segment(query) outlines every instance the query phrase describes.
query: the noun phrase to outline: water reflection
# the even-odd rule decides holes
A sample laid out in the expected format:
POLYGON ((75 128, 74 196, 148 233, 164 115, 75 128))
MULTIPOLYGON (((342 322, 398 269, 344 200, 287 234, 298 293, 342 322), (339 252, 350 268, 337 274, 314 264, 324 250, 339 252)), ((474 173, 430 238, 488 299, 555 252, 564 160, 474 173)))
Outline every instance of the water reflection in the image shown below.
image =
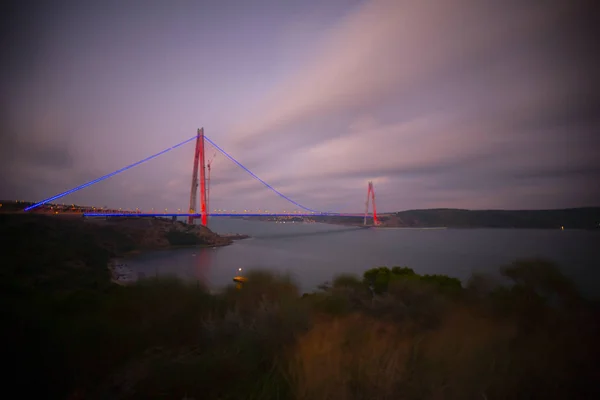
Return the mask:
POLYGON ((199 283, 207 287, 210 283, 209 279, 210 273, 210 269, 213 257, 213 249, 205 249, 199 249, 191 255, 196 258, 193 263, 193 267, 190 272, 190 275, 199 283))
POLYGON ((355 231, 359 230, 370 229, 367 227, 354 227, 356 228, 338 229, 322 230, 318 231, 302 232, 297 232, 288 234, 284 234, 276 233, 278 234, 257 235, 253 236, 259 239, 271 239, 269 240, 277 239, 296 238, 300 237, 315 236, 325 236, 343 233, 355 231))

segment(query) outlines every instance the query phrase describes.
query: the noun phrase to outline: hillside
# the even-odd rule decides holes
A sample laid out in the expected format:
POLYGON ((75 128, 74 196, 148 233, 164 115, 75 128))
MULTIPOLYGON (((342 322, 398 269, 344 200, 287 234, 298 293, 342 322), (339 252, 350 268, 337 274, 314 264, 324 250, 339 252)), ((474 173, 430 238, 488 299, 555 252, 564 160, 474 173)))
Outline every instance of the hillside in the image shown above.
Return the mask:
POLYGON ((567 229, 598 229, 600 222, 600 207, 593 208, 579 208, 552 210, 474 210, 452 209, 431 209, 402 211, 386 218, 384 222, 386 226, 421 227, 477 228, 525 228, 548 229, 559 229, 563 227, 567 229))
POLYGON ((172 246, 189 245, 220 246, 230 244, 232 240, 214 233, 205 227, 188 225, 161 219, 143 219, 139 218, 106 220, 102 219, 85 219, 78 217, 66 217, 29 214, 0 214, 0 234, 3 251, 2 256, 5 267, 1 270, 3 285, 7 282, 16 283, 22 288, 61 287, 68 281, 75 279, 81 279, 80 285, 94 286, 108 277, 107 263, 111 257, 125 255, 127 252, 168 248, 172 246))
MULTIPOLYGON (((562 209, 554 210, 476 210, 454 209, 428 209, 410 210, 393 213, 380 214, 379 219, 382 227, 400 227, 423 228, 437 227, 456 228, 518 228, 541 229, 586 229, 600 229, 600 207, 562 209)), ((304 218, 316 222, 356 226, 363 224, 363 216, 321 216, 317 215, 304 218)), ((372 219, 368 219, 368 224, 372 224, 372 219)))

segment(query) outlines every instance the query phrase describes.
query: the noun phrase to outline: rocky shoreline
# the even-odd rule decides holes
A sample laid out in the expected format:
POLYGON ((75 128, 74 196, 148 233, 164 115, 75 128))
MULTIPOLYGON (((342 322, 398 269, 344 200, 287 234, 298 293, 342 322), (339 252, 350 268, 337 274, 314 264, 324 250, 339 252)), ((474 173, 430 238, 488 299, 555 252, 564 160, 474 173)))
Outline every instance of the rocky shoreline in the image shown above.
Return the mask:
POLYGON ((133 244, 136 250, 154 250, 165 249, 182 246, 193 246, 216 247, 225 246, 233 243, 233 241, 248 238, 248 235, 232 234, 220 235, 201 225, 190 225, 185 223, 164 218, 142 217, 125 217, 109 219, 100 217, 98 218, 85 218, 85 223, 90 227, 94 226, 98 228, 108 228, 126 236, 133 244))
POLYGON ((249 235, 241 234, 224 234, 219 236, 230 239, 233 241, 245 239, 250 238, 250 236, 249 235))
POLYGON ((238 240, 248 239, 250 235, 238 234, 228 234, 220 235, 201 225, 190 225, 180 222, 157 218, 125 218, 117 220, 109 221, 103 219, 89 222, 100 225, 109 225, 125 234, 135 242, 135 249, 127 252, 116 252, 115 257, 111 258, 108 264, 108 268, 110 272, 111 281, 120 285, 127 285, 133 283, 141 277, 125 264, 125 258, 146 251, 169 250, 180 248, 214 248, 227 246, 238 240))

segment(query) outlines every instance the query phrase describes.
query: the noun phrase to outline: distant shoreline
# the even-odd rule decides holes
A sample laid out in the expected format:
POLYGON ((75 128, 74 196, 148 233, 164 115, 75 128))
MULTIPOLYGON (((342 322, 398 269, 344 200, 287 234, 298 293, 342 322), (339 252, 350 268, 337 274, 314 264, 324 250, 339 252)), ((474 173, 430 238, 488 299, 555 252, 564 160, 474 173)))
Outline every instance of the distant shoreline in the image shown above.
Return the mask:
MULTIPOLYGON (((475 210, 446 208, 426 209, 415 209, 389 213, 382 213, 378 214, 379 228, 412 228, 423 229, 427 228, 464 229, 529 229, 600 230, 600 207, 579 207, 577 208, 530 210, 475 210)), ((363 226, 364 216, 321 215, 316 214, 308 216, 289 216, 283 217, 257 216, 236 216, 231 218, 246 220, 277 221, 308 223, 323 223, 347 226, 363 226)), ((41 214, 61 216, 74 219, 81 216, 83 211, 89 208, 75 205, 67 206, 51 204, 47 204, 32 212, 23 212, 24 208, 33 204, 29 202, 1 201, 0 214, 41 214)), ((367 222, 373 227, 373 216, 367 216, 367 222)), ((224 236, 221 240, 228 241, 224 236)), ((157 217, 156 220, 165 220, 157 217)))
MULTIPOLYGON (((410 210, 393 213, 378 214, 379 223, 378 228, 429 229, 536 229, 559 230, 600 230, 600 207, 577 208, 550 210, 477 210, 455 209, 432 209, 410 210)), ((363 226, 364 216, 315 215, 310 216, 278 217, 244 217, 248 220, 279 221, 293 220, 299 222, 312 222, 348 226, 363 226)), ((373 226, 373 216, 367 216, 367 226, 373 226)))
POLYGON ((395 230, 443 230, 450 229, 447 227, 403 227, 383 226, 372 226, 370 227, 378 229, 395 230))

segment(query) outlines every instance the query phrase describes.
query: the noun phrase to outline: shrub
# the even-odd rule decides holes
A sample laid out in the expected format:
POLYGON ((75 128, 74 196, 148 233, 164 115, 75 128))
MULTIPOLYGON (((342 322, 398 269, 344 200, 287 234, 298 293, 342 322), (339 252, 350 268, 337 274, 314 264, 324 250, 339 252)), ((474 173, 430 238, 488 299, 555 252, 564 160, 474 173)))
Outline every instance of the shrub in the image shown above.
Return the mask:
POLYGON ((462 288, 461 280, 454 278, 444 275, 426 275, 422 276, 415 273, 411 268, 405 267, 393 267, 391 270, 386 267, 378 267, 366 271, 363 276, 363 282, 377 294, 387 293, 391 282, 411 280, 418 281, 433 286, 438 290, 447 294, 455 294, 460 292, 462 288))
POLYGON ((563 275, 555 264, 547 261, 536 259, 530 260, 519 260, 501 269, 502 274, 514 282, 515 286, 524 292, 528 292, 535 298, 534 294, 556 305, 568 308, 576 308, 582 305, 583 300, 572 282, 563 275))
POLYGON ((440 291, 447 294, 455 294, 459 293, 462 289, 462 284, 460 280, 456 278, 449 277, 445 275, 427 275, 427 274, 420 277, 420 281, 433 286, 440 291))
POLYGON ((405 276, 409 276, 416 275, 413 269, 406 267, 400 267, 396 266, 391 268, 391 273, 395 275, 405 276))
POLYGON ((353 289, 364 289, 364 283, 359 278, 354 275, 346 274, 342 274, 337 276, 333 280, 332 287, 338 289, 344 288, 353 289))

